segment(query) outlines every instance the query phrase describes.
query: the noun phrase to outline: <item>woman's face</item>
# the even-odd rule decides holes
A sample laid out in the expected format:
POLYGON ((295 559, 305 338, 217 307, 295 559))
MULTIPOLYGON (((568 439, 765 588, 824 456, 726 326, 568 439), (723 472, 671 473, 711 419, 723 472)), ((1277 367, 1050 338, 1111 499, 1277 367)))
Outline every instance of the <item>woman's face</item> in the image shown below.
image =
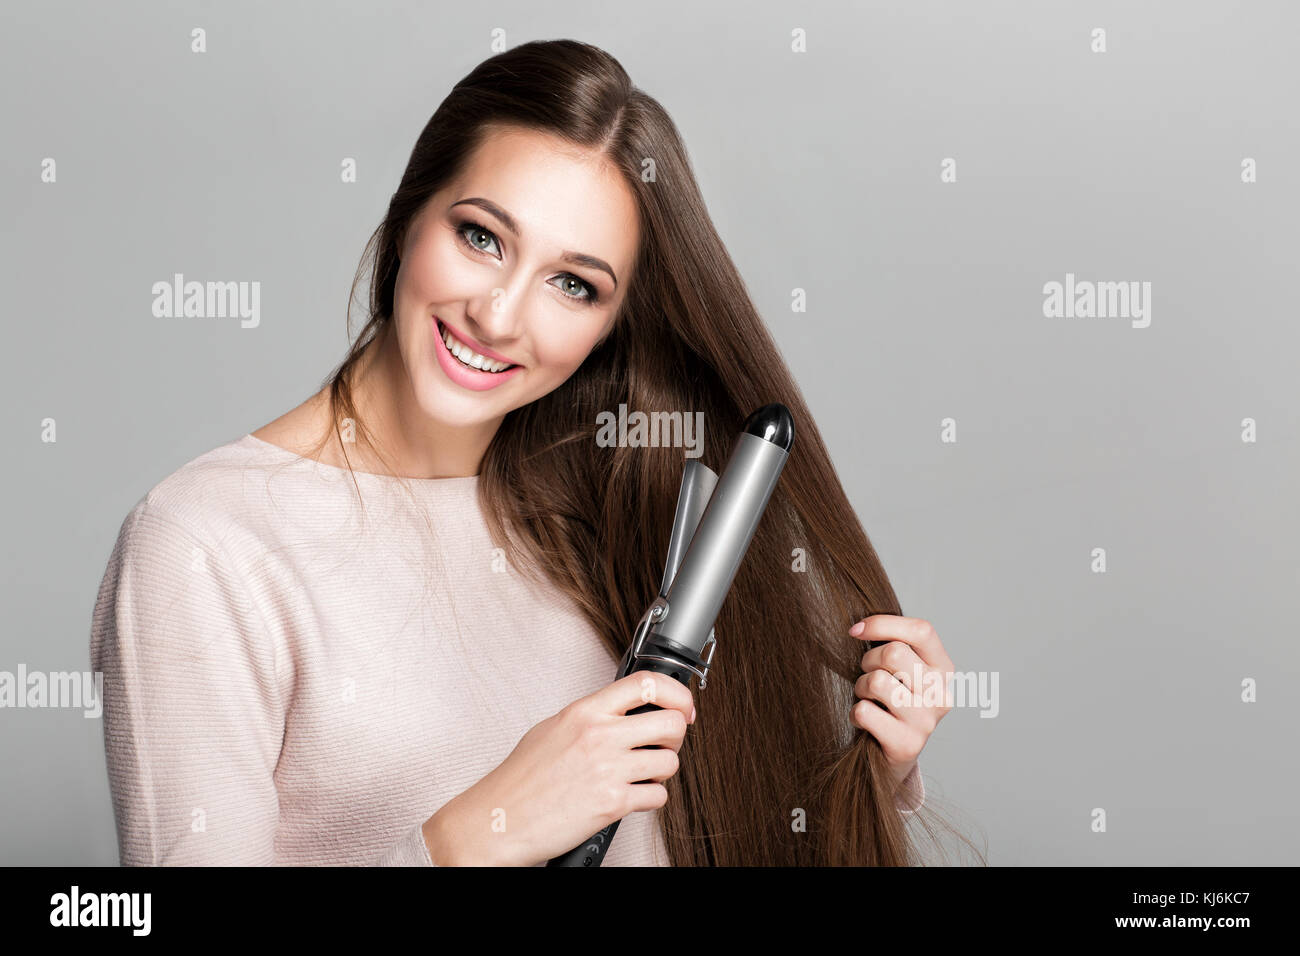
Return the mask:
POLYGON ((492 421, 551 392, 571 376, 611 328, 628 286, 638 244, 637 210, 631 192, 611 166, 545 133, 512 128, 495 130, 486 137, 458 179, 433 196, 410 225, 402 242, 394 305, 397 346, 415 401, 428 418, 453 426, 470 426, 492 421), (455 353, 475 364, 502 371, 466 367, 455 353), (454 339, 450 350, 443 342, 447 333, 454 339))

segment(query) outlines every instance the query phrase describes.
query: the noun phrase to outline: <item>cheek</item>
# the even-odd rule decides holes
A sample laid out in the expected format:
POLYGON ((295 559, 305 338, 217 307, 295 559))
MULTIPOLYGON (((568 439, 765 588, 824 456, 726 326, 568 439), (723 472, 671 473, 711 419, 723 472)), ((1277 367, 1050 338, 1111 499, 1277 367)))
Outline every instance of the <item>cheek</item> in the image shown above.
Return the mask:
POLYGON ((481 282, 482 272, 453 246, 454 237, 435 233, 428 242, 419 243, 401 263, 397 292, 403 300, 422 305, 435 302, 444 302, 476 294, 472 284, 477 278, 481 282))
POLYGON ((535 352, 539 365, 563 377, 567 377, 585 361, 596 342, 603 327, 599 320, 593 318, 584 323, 575 321, 567 333, 553 334, 549 332, 545 337, 536 339, 535 352))

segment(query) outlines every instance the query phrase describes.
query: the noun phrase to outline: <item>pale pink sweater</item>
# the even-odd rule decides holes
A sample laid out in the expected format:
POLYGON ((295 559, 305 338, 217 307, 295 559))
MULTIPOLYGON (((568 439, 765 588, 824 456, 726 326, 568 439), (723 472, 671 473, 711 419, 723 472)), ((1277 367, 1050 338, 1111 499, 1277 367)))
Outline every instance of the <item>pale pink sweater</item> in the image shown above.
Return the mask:
MULTIPOLYGON (((250 434, 205 453, 164 479, 137 503, 123 522, 94 606, 90 643, 92 669, 103 673, 105 747, 122 864, 432 865, 420 828, 429 815, 497 767, 531 726, 613 681, 618 664, 570 600, 549 588, 533 586, 494 547, 476 501, 477 477, 409 480, 413 501, 395 478, 358 472, 364 516, 348 471, 295 455, 250 434)), ((604 865, 669 865, 656 811, 624 818, 604 865)), ((925 800, 920 774, 914 770, 906 793, 908 814, 925 800)))

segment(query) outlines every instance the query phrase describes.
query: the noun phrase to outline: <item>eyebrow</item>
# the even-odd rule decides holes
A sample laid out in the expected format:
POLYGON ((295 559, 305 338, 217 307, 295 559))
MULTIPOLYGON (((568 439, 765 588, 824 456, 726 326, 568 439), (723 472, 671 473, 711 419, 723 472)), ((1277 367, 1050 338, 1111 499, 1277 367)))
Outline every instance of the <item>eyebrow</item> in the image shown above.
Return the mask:
MULTIPOLYGON (((518 237, 520 231, 516 220, 505 210, 488 199, 477 197, 472 197, 453 203, 449 209, 460 205, 469 204, 482 209, 499 219, 511 233, 518 237)), ((618 286, 618 280, 612 268, 602 259, 586 254, 566 250, 560 255, 561 260, 573 264, 601 270, 607 273, 613 281, 616 291, 618 286)))

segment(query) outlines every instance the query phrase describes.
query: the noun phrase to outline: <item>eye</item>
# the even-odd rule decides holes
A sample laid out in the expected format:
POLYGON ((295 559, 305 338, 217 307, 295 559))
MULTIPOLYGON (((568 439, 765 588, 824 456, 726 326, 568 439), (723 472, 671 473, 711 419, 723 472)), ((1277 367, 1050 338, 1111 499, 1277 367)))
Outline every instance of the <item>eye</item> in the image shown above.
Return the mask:
POLYGON ((569 273, 555 277, 563 282, 561 286, 557 286, 565 295, 589 304, 595 304, 598 300, 598 292, 594 286, 569 273), (585 291, 587 295, 577 295, 565 290, 573 288, 585 291))
POLYGON ((458 234, 466 244, 477 251, 493 254, 478 243, 481 241, 496 244, 497 240, 494 234, 489 230, 470 220, 459 225, 457 230, 458 234))

